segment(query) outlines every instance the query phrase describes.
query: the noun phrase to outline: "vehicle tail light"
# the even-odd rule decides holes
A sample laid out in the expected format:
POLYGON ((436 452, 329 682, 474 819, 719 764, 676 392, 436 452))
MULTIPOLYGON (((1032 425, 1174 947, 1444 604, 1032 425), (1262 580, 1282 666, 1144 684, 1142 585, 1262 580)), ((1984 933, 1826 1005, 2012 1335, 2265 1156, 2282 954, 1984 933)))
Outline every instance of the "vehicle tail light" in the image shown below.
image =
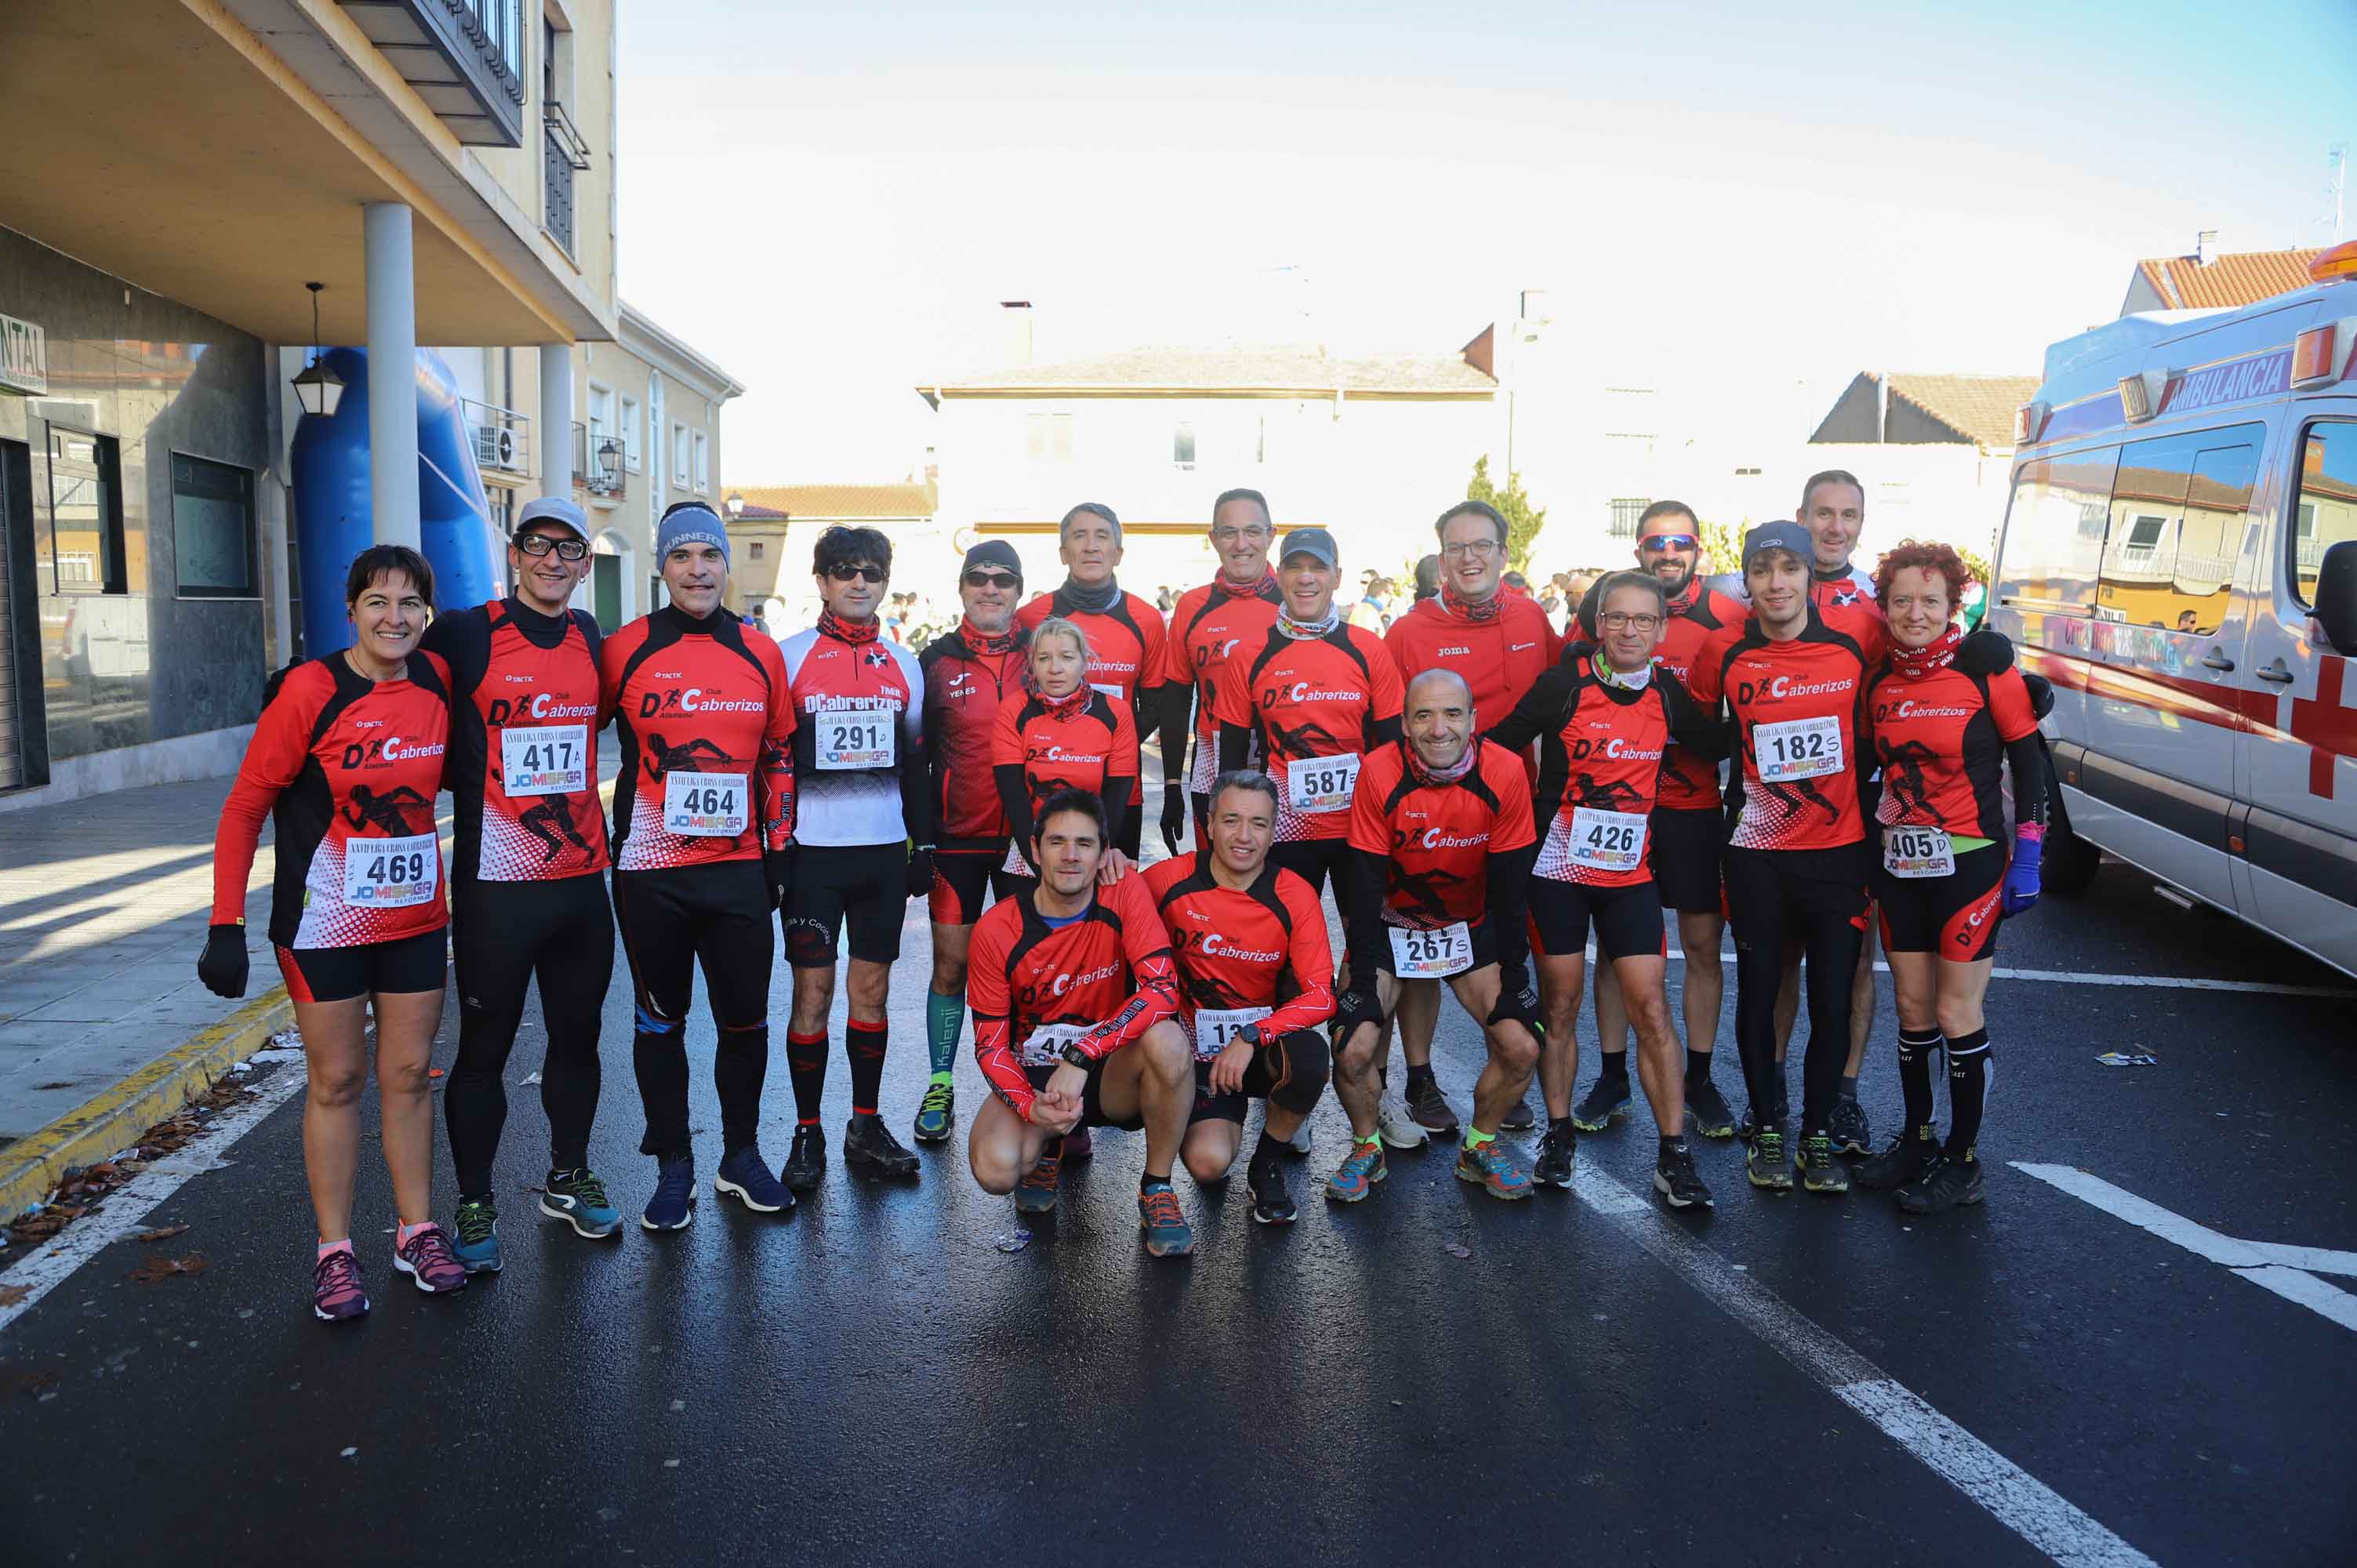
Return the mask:
POLYGON ((2017 446, 2032 445, 2037 441, 2050 413, 2050 404, 2042 401, 2035 401, 2018 407, 2016 413, 2015 433, 2017 446))
POLYGON ((2158 413, 2171 373, 2165 370, 2148 370, 2139 373, 2121 378, 2118 386, 2125 418, 2131 424, 2147 422, 2158 413))
POLYGON ((2352 357, 2350 351, 2357 343, 2357 316, 2320 325, 2299 333, 2295 340, 2289 383, 2296 388, 2314 387, 2340 381, 2352 357))

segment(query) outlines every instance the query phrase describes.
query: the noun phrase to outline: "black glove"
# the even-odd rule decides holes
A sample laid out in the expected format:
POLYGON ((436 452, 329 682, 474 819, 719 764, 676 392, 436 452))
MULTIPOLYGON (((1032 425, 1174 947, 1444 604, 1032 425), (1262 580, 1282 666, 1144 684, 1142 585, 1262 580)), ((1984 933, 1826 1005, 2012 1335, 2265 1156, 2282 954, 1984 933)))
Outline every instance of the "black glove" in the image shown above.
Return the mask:
POLYGON ((1160 822, 1160 832, 1169 854, 1174 858, 1178 856, 1186 822, 1187 807, 1184 791, 1177 787, 1166 784, 1160 822))
POLYGON ((2052 685, 2047 678, 2034 673, 2025 673, 2023 680, 2030 703, 2034 717, 2042 719, 2050 714, 2054 705, 2055 698, 2052 685))
POLYGON ((196 967, 199 980, 209 990, 224 998, 235 999, 244 996, 249 978, 249 963, 242 924, 213 924, 210 929, 208 941, 196 967))
POLYGON ((1380 1028, 1383 1020, 1374 995, 1353 986, 1339 993, 1329 1026, 1332 1049, 1338 1054, 1345 1047, 1361 1025, 1372 1025, 1380 1028))
POLYGON ((1957 649, 1954 663, 1959 672, 1986 679, 2010 669, 2015 662, 2013 645, 2006 636, 1985 625, 1963 638, 1957 649))
POLYGON ((1539 1012, 1539 998, 1534 982, 1526 978, 1518 979, 1511 975, 1504 978, 1497 1003, 1486 1021, 1487 1026, 1511 1020, 1520 1023, 1535 1033, 1542 1031, 1539 1012))
POLYGON ((911 847, 907 865, 906 891, 909 897, 929 897, 933 882, 932 858, 934 854, 931 845, 911 847))
POLYGON ((785 848, 763 851, 762 863, 765 881, 773 909, 782 911, 786 907, 791 891, 795 863, 794 846, 790 843, 785 848))

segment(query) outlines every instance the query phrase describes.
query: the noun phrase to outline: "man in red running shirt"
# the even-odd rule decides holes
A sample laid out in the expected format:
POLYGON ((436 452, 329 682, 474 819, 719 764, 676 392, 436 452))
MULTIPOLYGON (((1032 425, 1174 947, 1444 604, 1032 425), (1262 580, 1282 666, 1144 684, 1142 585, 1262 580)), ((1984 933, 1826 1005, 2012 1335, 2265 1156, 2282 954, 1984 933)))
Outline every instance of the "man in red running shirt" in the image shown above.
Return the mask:
MULTIPOLYGON (((1121 525, 1113 510, 1100 503, 1083 502, 1067 512, 1059 524, 1060 556, 1069 570, 1065 582, 1051 592, 1035 597, 1017 612, 1017 624, 1028 630, 1052 615, 1072 620, 1085 634, 1090 649, 1089 684, 1128 708, 1135 732, 1141 739, 1164 705, 1161 690, 1167 677, 1166 621, 1151 602, 1120 588, 1114 574, 1124 555, 1121 525)), ((1131 801, 1124 820, 1115 824, 1114 843, 1135 862, 1141 843, 1143 779, 1138 755, 1123 757, 1121 771, 1133 779, 1131 801)), ((1166 757, 1165 775, 1175 774, 1178 760, 1166 757)), ((1166 776, 1166 789, 1177 781, 1166 776)))
POLYGON ((1260 1098, 1266 1105, 1264 1129, 1246 1169, 1255 1221, 1288 1224, 1297 1216, 1279 1157, 1326 1087, 1329 1052, 1324 1026, 1333 1011, 1333 964, 1323 908, 1308 884, 1268 861, 1277 812, 1276 790, 1265 774, 1241 771, 1214 779, 1207 844, 1193 854, 1162 861, 1146 871, 1146 882, 1170 937, 1179 981, 1179 1023, 1193 1044, 1197 1094, 1181 1155, 1199 1186, 1225 1179, 1239 1150, 1247 1101, 1260 1098))
MULTIPOLYGON (((1267 558, 1275 531, 1265 499, 1257 489, 1237 489, 1223 492, 1214 502, 1209 539, 1221 560, 1221 570, 1211 582, 1180 596, 1170 617, 1167 646, 1163 713, 1159 720, 1167 776, 1176 774, 1192 718, 1193 755, 1186 777, 1200 845, 1206 832, 1211 785, 1218 768, 1218 729, 1213 714, 1214 682, 1234 651, 1257 647, 1275 620, 1281 596, 1267 558)), ((1189 803, 1176 788, 1166 785, 1160 821, 1161 834, 1170 854, 1178 854, 1189 803)))
POLYGON ((995 1094, 979 1110, 968 1133, 970 1167, 984 1190, 1004 1195, 1023 1187, 1017 1205, 1029 1213, 1053 1208, 1063 1137, 1076 1128, 1103 1124, 1146 1132, 1146 1153, 1138 1204, 1144 1243, 1155 1257, 1191 1251, 1192 1233, 1172 1189, 1171 1175, 1195 1098, 1191 1046, 1172 1015, 1178 1001, 1168 940, 1141 876, 1099 886, 1096 874, 1109 837, 1103 803, 1093 793, 1067 789, 1043 802, 1031 849, 1041 880, 993 906, 977 925, 972 945, 969 992, 975 1017, 975 1057, 995 1094))

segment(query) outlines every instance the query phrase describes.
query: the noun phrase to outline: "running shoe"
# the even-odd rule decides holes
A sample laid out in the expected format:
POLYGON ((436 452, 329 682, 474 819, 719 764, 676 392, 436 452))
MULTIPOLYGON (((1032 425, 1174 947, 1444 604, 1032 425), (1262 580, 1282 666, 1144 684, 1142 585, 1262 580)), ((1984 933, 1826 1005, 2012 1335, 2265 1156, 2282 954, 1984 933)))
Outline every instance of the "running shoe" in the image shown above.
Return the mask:
POLYGON ((1428 1143, 1430 1134, 1409 1115, 1405 1105, 1396 1100, 1385 1098, 1378 1107, 1379 1129, 1378 1134, 1383 1144, 1396 1149, 1421 1148, 1428 1143))
POLYGON ((1312 1145, 1312 1135, 1308 1119, 1305 1116, 1293 1136, 1287 1140, 1286 1145, 1294 1155, 1305 1156, 1310 1152, 1312 1145))
POLYGON ((1812 1193, 1840 1194, 1848 1192, 1850 1181, 1847 1167, 1835 1156, 1833 1141, 1827 1133, 1813 1132, 1802 1139, 1799 1160, 1803 1187, 1812 1193))
POLYGON ((350 1321, 365 1316, 371 1306, 363 1288, 358 1257, 350 1247, 340 1247, 318 1259, 315 1267, 313 1308, 316 1318, 327 1322, 350 1321))
POLYGON ((497 1211, 493 1203, 487 1201, 462 1201, 457 1207, 455 1221, 457 1240, 453 1251, 463 1269, 468 1273, 498 1273, 501 1266, 500 1248, 496 1228, 497 1211))
POLYGON ((1595 1133, 1606 1130, 1615 1116, 1625 1114, 1631 1104, 1631 1084, 1625 1069, 1600 1074, 1587 1094, 1572 1109, 1571 1117, 1574 1125, 1579 1132, 1595 1133))
POLYGON ((621 1217, 610 1202, 603 1182, 592 1170, 585 1167, 568 1171, 550 1171, 539 1204, 542 1214, 566 1221, 577 1235, 588 1239, 609 1239, 619 1235, 621 1217))
POLYGON ((1699 1176, 1690 1150, 1681 1144, 1672 1151, 1659 1157, 1653 1178, 1654 1188, 1673 1208, 1681 1209, 1695 1206, 1716 1207, 1711 1191, 1699 1176))
POLYGON ((1297 1218, 1297 1208, 1290 1193, 1287 1179, 1282 1167, 1274 1161, 1248 1165, 1247 1178, 1253 1199, 1252 1217, 1258 1223, 1273 1225, 1290 1224, 1297 1218))
POLYGON ((954 1090, 951 1083, 936 1080, 929 1083, 912 1127, 912 1135, 920 1144, 937 1144, 949 1141, 954 1122, 954 1090))
POLYGON ((1062 1159, 1056 1140, 1050 1139, 1038 1163, 1020 1178, 1014 1197, 1018 1213, 1043 1214, 1053 1210, 1058 1199, 1062 1159))
MULTIPOLYGON (((1736 1139, 1748 1144, 1756 1137, 1758 1130, 1757 1107, 1749 1107, 1735 1133, 1736 1139)), ((1790 1102, 1789 1099, 1780 1103, 1778 1120, 1780 1126, 1789 1124, 1791 1117, 1790 1102)))
POLYGON ((1514 1149, 1493 1137, 1478 1146, 1461 1145, 1454 1169, 1458 1178, 1480 1186, 1491 1197, 1511 1200, 1529 1197, 1533 1190, 1532 1176, 1514 1149))
POLYGON ((1330 1200, 1351 1203, 1361 1201, 1367 1197, 1372 1186, 1387 1178, 1387 1169, 1381 1141, 1373 1136, 1354 1144, 1350 1154, 1326 1182, 1326 1193, 1330 1200))
POLYGON ((427 1294, 448 1294, 464 1288, 468 1273, 453 1254, 448 1238, 437 1223, 428 1222, 404 1245, 396 1245, 394 1262, 397 1272, 410 1275, 420 1292, 427 1294))
POLYGON ((1501 1117, 1499 1130, 1508 1132, 1532 1131, 1536 1127, 1536 1118, 1525 1096, 1517 1098, 1501 1117))
POLYGON ((1969 1152, 1961 1158, 1943 1155, 1936 1165, 1919 1180, 1900 1189, 1895 1197, 1900 1209, 1917 1215, 1937 1215, 1960 1206, 1980 1205, 1984 1197, 1982 1164, 1969 1152))
POLYGON ((915 1154, 898 1142, 878 1115, 854 1115, 847 1123, 843 1147, 846 1165, 869 1167, 876 1175, 895 1178, 917 1175, 920 1164, 915 1154))
POLYGON ((1684 1092, 1687 1113, 1696 1132, 1706 1138, 1726 1139, 1735 1134, 1737 1119, 1714 1082, 1706 1078, 1698 1083, 1688 1080, 1684 1092))
POLYGON ((735 1197, 755 1213, 791 1213, 796 1204, 793 1196, 767 1168, 758 1145, 748 1145, 724 1155, 713 1182, 718 1194, 735 1197))
POLYGON ((1550 1126, 1543 1136, 1532 1179, 1539 1185, 1568 1190, 1573 1185, 1576 1156, 1576 1133, 1569 1130, 1550 1126))
POLYGON ((1930 1174, 1940 1161, 1942 1150, 1933 1127, 1929 1122, 1896 1138, 1883 1151, 1858 1164, 1852 1176, 1857 1184, 1869 1189, 1883 1190, 1906 1187, 1930 1174))
POLYGON ((1774 1192, 1789 1192, 1793 1186, 1792 1166, 1785 1146, 1785 1135, 1781 1128, 1757 1130, 1750 1135, 1746 1162, 1747 1177, 1753 1187, 1774 1192))
POLYGON ((1405 1097, 1405 1103, 1411 1118, 1429 1133, 1445 1138, 1456 1138, 1461 1130, 1459 1121, 1433 1078, 1426 1078, 1411 1084, 1405 1097))
POLYGON ((1845 1099, 1837 1101, 1829 1119, 1828 1133, 1835 1153, 1864 1155, 1871 1152, 1870 1130, 1867 1115, 1859 1102, 1845 1099))
POLYGON ((1092 1158, 1093 1148, 1090 1129, 1078 1126, 1066 1135, 1064 1140, 1063 1159, 1072 1163, 1082 1163, 1092 1158))
POLYGON ((826 1163, 826 1149, 823 1130, 815 1124, 797 1125, 787 1160, 781 1171, 782 1184, 797 1193, 815 1189, 823 1178, 826 1163))
POLYGON ((1192 1251, 1193 1232, 1169 1183, 1159 1180, 1140 1192, 1139 1204, 1141 1229, 1145 1246, 1150 1254, 1157 1257, 1182 1255, 1192 1251))
POLYGON ((694 1197, 694 1166, 691 1155, 659 1157, 657 1187, 640 1219, 643 1229, 655 1231, 684 1230, 693 1220, 694 1197))

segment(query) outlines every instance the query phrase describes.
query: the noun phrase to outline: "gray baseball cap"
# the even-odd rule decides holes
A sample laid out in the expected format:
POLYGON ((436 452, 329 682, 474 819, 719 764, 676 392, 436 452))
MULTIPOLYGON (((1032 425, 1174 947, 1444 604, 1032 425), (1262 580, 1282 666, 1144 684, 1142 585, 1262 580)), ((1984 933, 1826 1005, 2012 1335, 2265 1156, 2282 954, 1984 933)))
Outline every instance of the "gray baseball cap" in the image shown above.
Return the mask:
POLYGON ((1780 549, 1792 552, 1805 564, 1813 561, 1813 542, 1803 525, 1792 521, 1777 521, 1760 524, 1753 528, 1745 535, 1742 550, 1743 565, 1747 569, 1755 557, 1765 551, 1780 549))
POLYGON ((1284 536, 1277 556, 1278 564, 1297 553, 1308 553, 1330 567, 1339 568, 1339 549, 1330 532, 1320 527, 1303 527, 1292 530, 1284 536))
POLYGON ((582 540, 587 540, 586 514, 580 506, 565 497, 539 497, 525 504, 515 520, 514 528, 520 532, 528 524, 537 521, 553 521, 571 530, 582 540))

